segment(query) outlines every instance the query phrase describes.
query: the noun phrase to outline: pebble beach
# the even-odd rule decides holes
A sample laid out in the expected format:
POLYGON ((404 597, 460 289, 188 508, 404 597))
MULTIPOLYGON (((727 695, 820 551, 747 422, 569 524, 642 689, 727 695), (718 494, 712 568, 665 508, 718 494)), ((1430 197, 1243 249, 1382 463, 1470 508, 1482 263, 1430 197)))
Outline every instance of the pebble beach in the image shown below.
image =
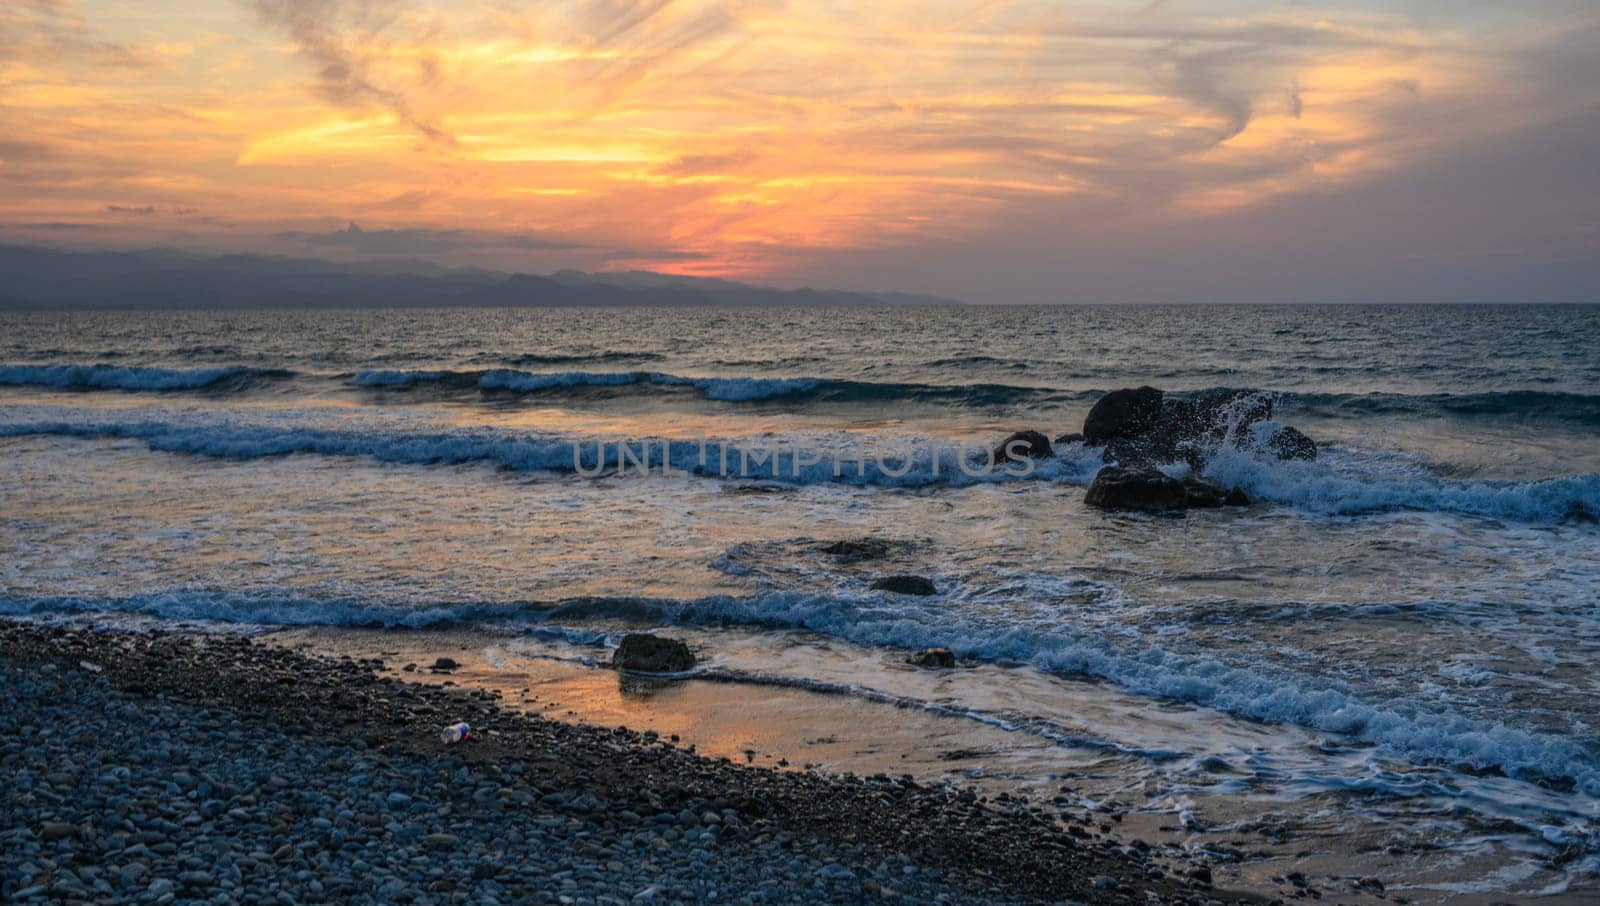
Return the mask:
POLYGON ((927 902, 1234 903, 1255 898, 1211 888, 1208 868, 1115 836, 1113 827, 1074 824, 1015 801, 987 800, 970 790, 922 785, 903 778, 780 771, 706 758, 653 734, 557 722, 501 708, 492 694, 383 677, 376 660, 317 657, 236 637, 87 630, 8 622, 0 625, 0 676, 7 733, 0 754, 9 792, 0 808, 0 895, 12 902, 143 902, 670 903, 927 902), (447 748, 438 729, 457 720, 472 725, 472 739, 447 748))

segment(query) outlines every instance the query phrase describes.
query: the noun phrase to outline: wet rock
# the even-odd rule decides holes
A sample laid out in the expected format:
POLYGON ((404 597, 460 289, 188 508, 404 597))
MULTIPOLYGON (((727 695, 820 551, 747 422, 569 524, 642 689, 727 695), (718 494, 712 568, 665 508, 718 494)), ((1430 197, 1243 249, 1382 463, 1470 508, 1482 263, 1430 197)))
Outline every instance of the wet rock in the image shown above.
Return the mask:
POLYGON ((911 655, 907 659, 907 663, 920 668, 937 669, 953 668, 956 664, 955 656, 949 648, 937 647, 922 650, 911 655))
POLYGON ((1010 435, 995 448, 992 455, 996 463, 1012 462, 1032 458, 1047 458, 1054 455, 1050 440, 1040 432, 1029 430, 1022 430, 1010 435))
POLYGON ((1219 486, 1196 479, 1189 479, 1184 482, 1186 494, 1185 505, 1189 508, 1219 508, 1225 505, 1229 492, 1219 486))
POLYGON ((1129 468, 1110 466, 1099 471, 1086 493, 1085 502, 1092 506, 1109 509, 1126 509, 1146 511, 1182 510, 1187 506, 1188 490, 1182 482, 1153 469, 1129 468))
POLYGON ((1084 434, 1075 432, 1073 433, 1065 433, 1055 438, 1054 444, 1060 446, 1077 443, 1085 443, 1084 434))
POLYGON ((894 575, 881 578, 871 584, 872 590, 879 590, 902 594, 922 596, 929 596, 937 594, 937 589, 931 581, 925 577, 910 575, 894 575))
POLYGON ((1110 392, 1095 403, 1085 420, 1083 434, 1087 443, 1098 445, 1118 439, 1135 438, 1145 433, 1155 422, 1162 410, 1163 392, 1157 389, 1146 386, 1133 389, 1123 389, 1110 392))
POLYGON ((613 656, 612 664, 620 669, 643 672, 680 672, 693 668, 696 658, 684 642, 641 633, 630 633, 625 636, 613 656))
POLYGON ((1318 455, 1318 448, 1310 438, 1295 428, 1279 425, 1266 440, 1266 447, 1276 454, 1280 460, 1315 460, 1318 455))
POLYGON ((1211 886, 1214 881, 1212 872, 1210 868, 1205 866, 1199 866, 1192 869, 1189 873, 1189 877, 1206 886, 1211 886))
POLYGON ((1232 507, 1243 507, 1251 505, 1252 501, 1243 489, 1237 486, 1233 486, 1224 499, 1224 505, 1232 507))
POLYGON ((452 672, 462 666, 456 661, 447 657, 440 657, 434 662, 430 668, 431 672, 442 673, 452 672))
POLYGON ((875 560, 885 557, 890 553, 891 545, 886 541, 874 538, 863 538, 836 541, 821 548, 822 553, 847 561, 875 560))

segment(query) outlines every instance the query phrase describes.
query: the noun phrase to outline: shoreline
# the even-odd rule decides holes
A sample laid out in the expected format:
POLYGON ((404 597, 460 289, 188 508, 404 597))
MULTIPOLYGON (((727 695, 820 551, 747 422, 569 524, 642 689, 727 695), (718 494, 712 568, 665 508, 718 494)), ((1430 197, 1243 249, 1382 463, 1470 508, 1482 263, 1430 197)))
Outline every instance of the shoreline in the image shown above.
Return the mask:
POLYGON ((720 883, 719 902, 883 901, 1144 903, 1265 902, 1252 894, 1212 889, 1207 867, 1117 837, 1110 825, 1080 825, 1018 800, 890 778, 776 770, 699 756, 653 734, 550 720, 500 706, 491 692, 409 682, 382 674, 379 660, 323 657, 239 637, 75 629, 0 620, 0 671, 15 675, 5 707, 22 729, 6 751, 11 775, 33 780, 7 803, 8 848, 20 857, 0 882, 9 899, 85 892, 91 899, 120 893, 154 902, 209 893, 207 878, 237 896, 289 894, 298 898, 374 884, 391 899, 571 898, 576 902, 704 900, 720 883), (104 747, 100 740, 157 715, 176 724, 148 745, 222 746, 222 765, 269 772, 267 784, 176 785, 163 762, 104 747), (276 786, 263 757, 310 747, 324 755, 308 773, 276 786), (356 853, 407 854, 406 868, 357 880, 336 864, 356 853), (460 719, 474 726, 475 739, 447 749, 437 740, 439 727, 460 719), (295 805, 294 820, 268 820, 274 808, 318 789, 326 793, 295 805), (400 787, 364 797, 344 794, 381 776, 400 787), (56 725, 39 726, 31 713, 54 695, 56 725), (220 846, 238 878, 186 864, 213 865, 220 846), (92 779, 54 766, 95 763, 101 772, 92 779), (132 778, 146 782, 142 799, 118 793, 132 778), (160 834, 162 851, 143 841, 160 834))

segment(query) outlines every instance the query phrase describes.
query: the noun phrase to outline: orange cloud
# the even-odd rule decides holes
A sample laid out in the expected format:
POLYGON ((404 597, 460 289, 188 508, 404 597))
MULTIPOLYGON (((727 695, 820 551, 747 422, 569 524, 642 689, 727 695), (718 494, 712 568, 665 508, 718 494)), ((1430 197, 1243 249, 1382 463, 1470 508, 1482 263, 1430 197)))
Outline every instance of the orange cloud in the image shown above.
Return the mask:
MULTIPOLYGON (((461 257, 480 234, 561 234, 593 264, 752 276, 797 274, 841 251, 982 239, 1026 214, 1036 222, 1072 199, 1116 203, 1146 219, 1209 217, 1296 193, 1330 191, 1415 160, 1455 136, 1513 127, 1536 115, 1505 74, 1524 57, 1499 22, 1440 31, 1393 13, 1252 10, 1253 4, 1218 2, 1211 16, 1165 4, 1130 10, 1034 3, 890 2, 875 4, 618 0, 464 8, 446 4, 292 0, 212 1, 182 12, 151 7, 139 18, 57 0, 26 0, 0 12, 0 197, 3 223, 76 223, 114 238, 134 219, 184 235, 184 211, 205 211, 209 237, 323 233, 344 224, 457 238, 445 253, 461 257), (113 216, 112 208, 151 212, 139 218, 113 216)), ((1548 35, 1529 24, 1528 47, 1548 35)), ((509 245, 484 245, 503 262, 509 245)))

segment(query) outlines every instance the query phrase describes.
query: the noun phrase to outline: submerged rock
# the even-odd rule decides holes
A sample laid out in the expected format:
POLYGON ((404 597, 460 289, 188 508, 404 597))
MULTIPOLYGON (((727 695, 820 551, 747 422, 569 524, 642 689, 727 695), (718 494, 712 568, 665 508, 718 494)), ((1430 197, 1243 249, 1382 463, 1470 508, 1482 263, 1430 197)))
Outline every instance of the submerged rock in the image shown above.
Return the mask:
POLYGON ((850 561, 881 559, 889 554, 891 546, 886 540, 869 538, 839 540, 821 547, 822 553, 850 561))
POLYGON ((613 656, 612 663, 618 669, 642 672, 681 672, 691 669, 695 663, 695 657, 686 644, 679 640, 663 638, 643 633, 630 633, 625 636, 613 656))
POLYGON ((1086 493, 1085 502, 1090 505, 1108 509, 1127 509, 1147 511, 1181 510, 1187 506, 1188 490, 1183 482, 1153 469, 1108 466, 1098 473, 1086 493))
POLYGON ((872 590, 879 590, 902 594, 922 596, 929 596, 937 594, 937 590, 934 584, 928 579, 924 577, 911 575, 894 575, 878 579, 871 584, 872 590))
POLYGON ((993 450, 993 458, 996 463, 1019 461, 1025 458, 1047 458, 1054 455, 1050 440, 1041 432, 1030 430, 1014 432, 993 450))
POLYGON ((907 657, 907 663, 920 668, 937 669, 952 668, 956 666, 955 656, 950 649, 941 647, 923 649, 907 657))
POLYGON ((1084 422, 1083 433, 1086 442, 1096 446, 1113 440, 1139 437, 1152 427, 1162 410, 1163 392, 1157 389, 1147 386, 1134 389, 1113 390, 1094 404, 1084 422))

